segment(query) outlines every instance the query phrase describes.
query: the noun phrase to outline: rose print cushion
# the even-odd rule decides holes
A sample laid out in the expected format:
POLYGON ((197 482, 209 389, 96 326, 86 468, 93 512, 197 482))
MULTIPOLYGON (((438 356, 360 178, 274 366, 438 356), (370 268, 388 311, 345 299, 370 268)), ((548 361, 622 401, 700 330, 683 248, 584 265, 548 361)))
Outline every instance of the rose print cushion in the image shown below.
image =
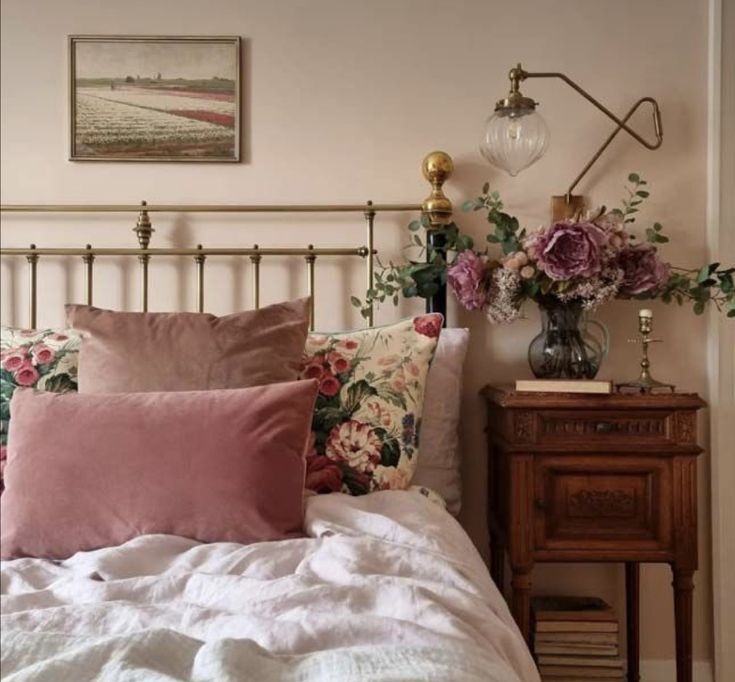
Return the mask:
POLYGON ((10 419, 10 400, 17 387, 34 387, 39 390, 61 393, 77 390, 78 357, 81 339, 78 333, 72 330, 55 330, 51 329, 39 330, 19 329, 2 326, 0 330, 0 492, 3 488, 3 472, 6 459, 7 437, 10 419))
POLYGON ((386 489, 407 489, 416 468, 419 445, 418 438, 427 374, 437 343, 443 320, 440 314, 427 314, 389 326, 337 334, 312 334, 308 337, 302 378, 319 380, 319 388, 312 428, 312 443, 307 459, 307 488, 317 493, 342 492, 355 495, 386 489))

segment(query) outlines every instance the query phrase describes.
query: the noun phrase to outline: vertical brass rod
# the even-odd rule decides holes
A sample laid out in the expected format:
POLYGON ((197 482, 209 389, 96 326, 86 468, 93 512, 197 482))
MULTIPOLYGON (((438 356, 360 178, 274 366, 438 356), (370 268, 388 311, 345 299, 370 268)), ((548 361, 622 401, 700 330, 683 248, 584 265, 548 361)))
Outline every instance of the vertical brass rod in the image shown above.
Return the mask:
MULTIPOLYGON (((260 264, 262 257, 259 253, 249 256, 252 264, 253 296, 253 305, 256 310, 260 308, 260 264)), ((260 247, 256 243, 253 248, 257 250, 260 247)))
POLYGON ((142 312, 148 312, 148 292, 149 284, 148 267, 150 259, 149 255, 145 254, 138 257, 141 265, 141 308, 142 312))
MULTIPOLYGON (((37 266, 39 258, 38 254, 30 254, 26 256, 29 266, 29 327, 34 330, 37 325, 37 266)), ((31 250, 36 248, 36 244, 30 244, 31 250)))
MULTIPOLYGON (((312 332, 315 328, 315 267, 316 255, 310 254, 304 257, 307 263, 307 291, 310 298, 309 307, 309 328, 312 332)), ((309 244, 307 249, 313 250, 314 246, 309 244)))
MULTIPOLYGON (((367 210, 364 214, 366 221, 366 229, 367 247, 368 251, 366 259, 366 283, 367 291, 373 290, 374 274, 374 220, 376 213, 374 210, 367 210)), ((366 321, 368 328, 374 325, 374 308, 371 302, 367 315, 366 321)), ((373 203, 370 199, 366 204, 371 208, 373 203)))
MULTIPOLYGON (((204 266, 206 259, 206 255, 202 254, 197 254, 194 258, 197 269, 197 312, 204 313, 204 266)), ((201 250, 203 248, 201 244, 197 244, 197 249, 201 250)))
MULTIPOLYGON (((87 305, 93 305, 93 265, 95 258, 94 254, 89 253, 82 256, 83 263, 85 264, 85 281, 86 299, 87 305)), ((85 248, 91 250, 91 245, 87 244, 85 248)))

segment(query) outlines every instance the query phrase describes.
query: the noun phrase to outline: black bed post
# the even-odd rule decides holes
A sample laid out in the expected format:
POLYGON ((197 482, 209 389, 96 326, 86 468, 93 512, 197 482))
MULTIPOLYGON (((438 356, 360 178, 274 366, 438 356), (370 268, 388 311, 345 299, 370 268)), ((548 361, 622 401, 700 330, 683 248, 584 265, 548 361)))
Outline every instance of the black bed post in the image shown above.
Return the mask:
MULTIPOLYGON (((451 202, 444 193, 442 188, 445 181, 453 173, 453 163, 451 157, 444 152, 435 151, 428 154, 424 159, 422 169, 424 176, 432 185, 431 195, 424 201, 422 208, 423 213, 427 220, 426 228, 427 232, 427 260, 435 252, 439 252, 446 257, 446 246, 447 238, 444 230, 445 226, 451 222, 452 210, 451 202)), ((440 312, 444 317, 444 327, 447 323, 447 297, 446 284, 442 284, 435 295, 426 300, 426 312, 440 312)))

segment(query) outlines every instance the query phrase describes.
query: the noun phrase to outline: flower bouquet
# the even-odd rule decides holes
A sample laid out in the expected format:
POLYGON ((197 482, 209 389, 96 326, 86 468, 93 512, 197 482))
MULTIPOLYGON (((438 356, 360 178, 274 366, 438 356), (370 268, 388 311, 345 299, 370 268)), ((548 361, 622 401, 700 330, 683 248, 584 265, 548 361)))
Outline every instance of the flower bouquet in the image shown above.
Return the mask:
POLYGON ((658 246, 669 241, 658 221, 646 228, 644 240, 631 231, 642 203, 649 197, 646 181, 631 173, 622 206, 609 211, 604 207, 583 218, 552 223, 530 232, 520 227, 518 219, 505 212, 498 193, 484 186, 481 195, 464 203, 463 211, 485 211, 493 230, 486 237, 488 247, 476 249, 472 238, 462 233, 454 223, 447 226, 447 252, 430 251, 419 235, 420 221, 409 224, 415 246, 429 250, 426 261, 408 260, 379 267, 374 288, 368 291, 365 304, 356 299, 352 302, 366 310, 369 304, 391 298, 396 304, 400 295, 430 297, 446 281, 461 305, 469 310, 483 310, 492 323, 510 322, 521 316, 524 303, 531 300, 540 306, 544 328, 529 349, 529 361, 536 376, 547 378, 593 378, 606 351, 606 339, 595 338, 587 314, 614 298, 631 299, 660 299, 666 303, 692 303, 695 314, 701 314, 710 303, 735 318, 735 288, 733 282, 734 268, 711 263, 696 269, 677 268, 659 257, 658 246), (492 244, 500 248, 500 254, 491 253, 492 244))

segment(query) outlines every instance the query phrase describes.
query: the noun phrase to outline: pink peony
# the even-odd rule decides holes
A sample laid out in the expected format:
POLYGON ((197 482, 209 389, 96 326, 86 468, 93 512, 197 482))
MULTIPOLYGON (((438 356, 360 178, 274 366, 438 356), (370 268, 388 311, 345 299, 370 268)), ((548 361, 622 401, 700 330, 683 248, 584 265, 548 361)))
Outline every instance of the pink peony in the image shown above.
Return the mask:
POLYGON ((14 372, 21 368, 27 361, 27 349, 24 347, 18 347, 20 348, 12 349, 3 356, 2 363, 2 368, 9 372, 14 372))
POLYGON ((487 301, 486 281, 487 267, 485 259, 471 250, 465 250, 458 255, 455 261, 447 271, 447 280, 452 290, 462 306, 469 310, 481 309, 487 301))
POLYGON ((617 265, 623 273, 623 278, 619 288, 619 295, 623 297, 645 294, 654 294, 668 281, 670 274, 670 267, 659 259, 655 245, 648 243, 642 243, 632 246, 628 246, 622 249, 617 260, 617 265))
POLYGON ((350 369, 350 362, 344 356, 337 352, 330 352, 327 356, 328 363, 333 374, 338 374, 346 372, 350 369))
POLYGON ((341 491, 342 486, 342 473, 340 467, 332 460, 328 457, 321 455, 312 455, 306 457, 306 479, 305 488, 321 494, 341 491))
POLYGON ((330 432, 325 448, 327 456, 336 461, 344 461, 352 468, 362 472, 371 472, 380 463, 382 446, 381 441, 368 424, 351 420, 335 426, 330 432))
POLYGON ((319 392, 323 395, 330 397, 337 395, 341 388, 340 382, 333 375, 326 371, 325 371, 319 385, 319 392))
POLYGON ((39 373, 29 360, 26 360, 22 366, 15 371, 13 375, 16 382, 19 386, 33 386, 39 378, 39 373))
POLYGON ((538 264, 552 280, 566 280, 576 277, 589 277, 599 272, 602 265, 603 248, 608 241, 608 237, 603 229, 591 223, 578 223, 563 221, 552 224, 548 229, 530 238, 531 251, 536 257, 538 264))
POLYGON ((37 365, 43 365, 51 363, 55 357, 55 351, 42 343, 37 343, 32 347, 31 351, 34 363, 37 365))
POLYGON ((414 318, 413 325, 416 332, 425 336, 432 338, 437 338, 440 334, 443 322, 443 319, 441 315, 436 313, 429 314, 414 318))

